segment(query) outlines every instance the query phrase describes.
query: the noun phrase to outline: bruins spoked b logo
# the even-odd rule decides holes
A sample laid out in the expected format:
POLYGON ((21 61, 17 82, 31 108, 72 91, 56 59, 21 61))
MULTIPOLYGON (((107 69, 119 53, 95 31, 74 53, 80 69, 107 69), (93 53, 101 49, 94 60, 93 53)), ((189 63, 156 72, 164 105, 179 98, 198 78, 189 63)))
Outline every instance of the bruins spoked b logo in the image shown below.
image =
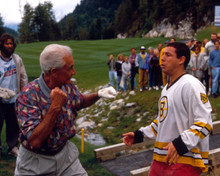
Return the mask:
POLYGON ((167 115, 168 111, 168 103, 167 98, 168 97, 164 96, 160 99, 160 105, 159 109, 160 113, 159 120, 161 122, 163 122, 167 115))

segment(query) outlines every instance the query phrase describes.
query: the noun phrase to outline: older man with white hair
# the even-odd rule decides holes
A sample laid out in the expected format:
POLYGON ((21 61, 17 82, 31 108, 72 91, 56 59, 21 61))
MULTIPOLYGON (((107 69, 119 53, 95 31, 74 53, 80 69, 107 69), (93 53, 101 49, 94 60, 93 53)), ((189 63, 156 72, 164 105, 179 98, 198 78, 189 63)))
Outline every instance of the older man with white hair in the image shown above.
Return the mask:
POLYGON ((76 87, 71 81, 71 78, 76 72, 74 68, 74 61, 72 55, 72 50, 67 46, 55 44, 47 45, 40 56, 40 63, 42 71, 40 78, 36 79, 27 85, 20 94, 16 102, 17 112, 17 116, 20 122, 20 134, 19 139, 22 145, 20 147, 16 163, 15 175, 70 175, 85 176, 87 175, 78 158, 78 149, 74 144, 68 141, 70 139, 76 134, 75 124, 75 120, 78 110, 85 108, 95 103, 100 97, 109 98, 115 98, 116 92, 112 87, 102 89, 95 93, 82 95, 76 87))

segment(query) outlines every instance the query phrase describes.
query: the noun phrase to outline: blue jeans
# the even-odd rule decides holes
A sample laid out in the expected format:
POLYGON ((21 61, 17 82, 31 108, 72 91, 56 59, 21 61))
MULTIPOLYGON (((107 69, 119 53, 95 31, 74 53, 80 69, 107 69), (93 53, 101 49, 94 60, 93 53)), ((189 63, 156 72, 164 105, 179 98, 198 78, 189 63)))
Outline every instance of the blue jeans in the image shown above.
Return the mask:
POLYGON ((109 71, 109 77, 110 83, 113 88, 114 84, 113 78, 114 78, 116 82, 117 78, 117 72, 115 71, 109 71))
POLYGON ((120 84, 122 76, 119 76, 117 75, 116 90, 119 90, 120 86, 120 84))
POLYGON ((220 67, 215 67, 215 69, 212 69, 212 94, 217 94, 218 92, 218 87, 220 76, 220 67))
POLYGON ((126 91, 128 88, 128 78, 130 77, 124 76, 122 77, 124 84, 123 91, 126 91))

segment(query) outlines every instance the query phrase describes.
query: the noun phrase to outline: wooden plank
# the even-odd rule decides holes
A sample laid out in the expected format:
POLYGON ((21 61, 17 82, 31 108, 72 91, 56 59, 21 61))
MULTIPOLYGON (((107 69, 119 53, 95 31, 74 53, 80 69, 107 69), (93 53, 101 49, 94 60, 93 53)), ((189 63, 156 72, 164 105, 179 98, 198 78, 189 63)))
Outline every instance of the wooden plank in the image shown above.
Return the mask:
MULTIPOLYGON (((121 143, 113 145, 100 148, 94 150, 95 157, 100 161, 104 161, 108 160, 113 159, 116 157, 116 153, 117 153, 121 151, 132 151, 137 150, 137 151, 141 150, 147 146, 151 145, 155 143, 155 140, 149 140, 149 139, 141 143, 134 144, 131 146, 130 147, 125 145, 124 143, 121 143)), ((214 122, 213 123, 213 129, 212 133, 215 134, 220 134, 220 121, 216 121, 214 122)))
POLYGON ((126 145, 123 143, 121 143, 113 145, 100 148, 94 150, 95 156, 99 161, 106 161, 107 158, 112 159, 114 159, 116 155, 116 153, 121 151, 136 150, 134 149, 139 150, 141 150, 144 146, 148 146, 154 144, 155 142, 155 140, 149 140, 145 141, 141 143, 134 144, 131 146, 130 147, 126 145), (112 157, 112 158, 108 156, 111 155, 112 157))
POLYGON ((148 175, 150 170, 150 166, 149 166, 147 167, 146 167, 134 170, 130 171, 130 176, 144 176, 148 175))
POLYGON ((213 122, 213 129, 212 133, 213 135, 216 134, 220 134, 220 121, 217 121, 213 122))
POLYGON ((106 161, 111 160, 116 158, 116 155, 114 154, 108 154, 106 155, 102 155, 99 159, 99 161, 106 161))
POLYGON ((211 165, 215 166, 219 166, 220 164, 220 148, 215 149, 211 150, 209 152, 209 160, 211 161, 211 165))
POLYGON ((215 176, 219 175, 220 171, 220 148, 215 149, 211 150, 209 152, 209 168, 210 172, 209 170, 209 175, 215 175, 213 176, 217 175, 215 176))

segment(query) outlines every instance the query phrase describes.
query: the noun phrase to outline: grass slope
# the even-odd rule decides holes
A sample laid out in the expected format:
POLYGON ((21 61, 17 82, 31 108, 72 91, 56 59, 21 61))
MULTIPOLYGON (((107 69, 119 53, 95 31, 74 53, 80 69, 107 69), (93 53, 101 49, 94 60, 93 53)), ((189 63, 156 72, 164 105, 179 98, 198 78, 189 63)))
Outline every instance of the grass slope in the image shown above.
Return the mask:
POLYGON ((131 47, 136 47, 138 52, 141 45, 143 45, 147 47, 152 46, 156 46, 159 42, 163 42, 166 40, 163 38, 147 39, 133 38, 131 39, 121 39, 105 40, 83 41, 65 41, 47 42, 43 42, 28 44, 22 44, 18 45, 16 51, 22 58, 24 62, 30 81, 34 78, 38 77, 41 72, 39 64, 39 56, 41 52, 45 46, 51 43, 56 43, 70 46, 73 51, 73 55, 75 63, 75 68, 77 73, 74 77, 77 79, 77 83, 79 87, 87 89, 94 88, 100 85, 108 82, 108 68, 106 64, 109 54, 113 53, 115 56, 115 60, 119 53, 129 56, 131 47))
MULTIPOLYGON (((112 53, 116 56, 120 53, 129 56, 131 47, 136 47, 138 53, 140 46, 144 45, 147 49, 150 46, 156 47, 159 42, 163 43, 168 39, 162 38, 145 39, 135 38, 129 39, 100 40, 94 41, 67 41, 45 42, 26 44, 19 44, 15 52, 20 55, 24 62, 27 72, 30 81, 39 76, 41 72, 39 64, 39 55, 45 46, 51 43, 56 43, 70 46, 73 50, 73 55, 75 62, 75 66, 77 73, 74 77, 77 79, 77 84, 80 88, 87 89, 92 89, 100 85, 106 84, 108 81, 108 69, 106 63, 109 54, 112 53)), ((134 113, 140 113, 149 112, 149 114, 139 122, 134 121, 138 118, 134 116, 125 118, 127 113, 125 109, 122 109, 121 112, 112 112, 106 126, 110 125, 117 127, 112 131, 106 131, 106 128, 97 130, 107 138, 108 145, 114 143, 121 142, 121 134, 127 131, 131 131, 149 123, 157 112, 157 103, 160 93, 155 91, 151 92, 143 92, 143 94, 137 93, 137 95, 129 99, 128 101, 137 103, 139 107, 134 113), (120 116, 120 123, 117 122, 116 116, 120 116)), ((98 164, 94 157, 93 150, 98 147, 86 143, 85 148, 85 153, 80 155, 79 157, 83 165, 91 176, 108 176, 113 175, 109 173, 98 164)), ((14 174, 15 158, 7 156, 7 148, 5 140, 5 126, 2 132, 3 153, 0 162, 0 175, 9 176, 14 174)), ((210 27, 200 32, 195 37, 200 40, 204 38, 210 38, 210 32, 219 32, 219 27, 210 27)), ((213 108, 213 112, 217 114, 217 119, 220 120, 220 99, 215 99, 209 98, 213 108)), ((80 150, 80 140, 76 138, 71 139, 78 147, 80 150)))

